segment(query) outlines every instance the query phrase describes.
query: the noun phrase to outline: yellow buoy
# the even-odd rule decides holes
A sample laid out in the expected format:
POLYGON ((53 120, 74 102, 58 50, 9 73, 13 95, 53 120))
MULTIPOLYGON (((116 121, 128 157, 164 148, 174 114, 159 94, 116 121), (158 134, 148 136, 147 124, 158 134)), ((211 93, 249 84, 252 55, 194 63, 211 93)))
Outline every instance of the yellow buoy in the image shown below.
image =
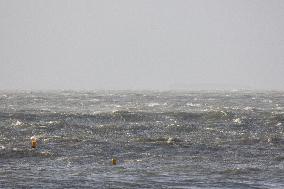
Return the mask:
POLYGON ((32 136, 31 139, 31 146, 32 148, 36 148, 37 146, 37 138, 34 136, 32 136))
POLYGON ((114 157, 112 160, 112 165, 116 165, 117 163, 117 161, 114 157))

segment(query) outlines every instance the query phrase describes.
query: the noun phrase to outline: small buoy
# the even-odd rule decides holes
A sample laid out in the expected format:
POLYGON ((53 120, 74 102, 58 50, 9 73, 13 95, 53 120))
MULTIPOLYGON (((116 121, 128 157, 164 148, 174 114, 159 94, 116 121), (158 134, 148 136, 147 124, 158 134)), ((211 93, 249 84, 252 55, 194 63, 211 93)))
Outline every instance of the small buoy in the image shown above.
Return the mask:
POLYGON ((37 138, 34 136, 32 136, 31 139, 31 146, 32 148, 36 148, 37 146, 37 138))
POLYGON ((112 165, 116 165, 117 163, 117 161, 114 157, 112 160, 112 165))

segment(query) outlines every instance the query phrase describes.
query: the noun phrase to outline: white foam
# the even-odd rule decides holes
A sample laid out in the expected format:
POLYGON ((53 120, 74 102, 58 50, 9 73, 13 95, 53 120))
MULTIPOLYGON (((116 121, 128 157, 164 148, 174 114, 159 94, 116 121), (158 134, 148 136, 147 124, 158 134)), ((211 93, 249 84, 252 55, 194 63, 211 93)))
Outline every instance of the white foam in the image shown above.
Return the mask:
POLYGON ((284 107, 277 106, 275 109, 278 110, 283 110, 284 108, 284 107))
POLYGON ((276 124, 276 126, 281 126, 283 124, 279 122, 279 123, 276 124))
POLYGON ((149 103, 148 106, 151 107, 157 106, 161 104, 157 103, 153 102, 155 103, 149 103))
POLYGON ((208 127, 204 129, 209 130, 213 130, 211 131, 215 130, 216 130, 216 129, 208 127))
POLYGON ((253 110, 253 107, 250 107, 248 106, 243 109, 249 111, 253 110))
POLYGON ((201 107, 201 104, 195 103, 186 103, 187 106, 196 107, 201 107))
POLYGON ((234 123, 241 124, 242 123, 240 118, 237 118, 233 120, 234 123))
POLYGON ((49 121, 48 124, 53 124, 58 123, 58 121, 49 121))
POLYGON ((223 111, 219 111, 225 116, 227 116, 227 113, 223 111))
POLYGON ((264 99, 263 102, 266 103, 272 103, 273 101, 269 99, 264 99))
POLYGON ((17 120, 17 123, 16 121, 15 126, 19 126, 22 125, 22 122, 21 122, 17 120))
POLYGON ((173 144, 173 138, 171 137, 169 137, 167 141, 167 144, 173 144))

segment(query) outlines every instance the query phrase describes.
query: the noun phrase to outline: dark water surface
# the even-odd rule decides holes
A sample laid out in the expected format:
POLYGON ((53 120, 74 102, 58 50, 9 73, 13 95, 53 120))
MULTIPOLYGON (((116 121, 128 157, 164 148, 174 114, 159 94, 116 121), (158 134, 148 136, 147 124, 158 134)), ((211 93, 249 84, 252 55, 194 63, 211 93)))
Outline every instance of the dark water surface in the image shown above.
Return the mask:
POLYGON ((136 188, 284 188, 284 92, 256 92, 246 91, 212 92, 139 92, 116 91, 81 92, 65 91, 61 92, 0 92, 0 188, 136 188), (31 149, 30 136, 36 136, 39 140, 37 149, 31 149), (111 163, 112 158, 116 158, 119 162, 114 167, 111 163))

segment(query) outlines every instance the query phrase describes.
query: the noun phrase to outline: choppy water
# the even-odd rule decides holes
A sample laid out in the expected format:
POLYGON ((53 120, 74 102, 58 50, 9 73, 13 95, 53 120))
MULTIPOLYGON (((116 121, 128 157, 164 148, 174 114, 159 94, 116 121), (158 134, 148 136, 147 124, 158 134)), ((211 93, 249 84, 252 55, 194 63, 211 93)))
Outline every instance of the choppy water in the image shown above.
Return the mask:
POLYGON ((0 188, 85 188, 215 188, 284 188, 284 92, 251 92, 247 91, 213 92, 131 92, 124 91, 98 92, 80 92, 64 91, 62 92, 0 92, 0 188), (39 145, 37 149, 31 149, 30 137, 34 135, 39 139, 39 145), (111 158, 115 158, 119 161, 114 167, 111 163, 111 158))

